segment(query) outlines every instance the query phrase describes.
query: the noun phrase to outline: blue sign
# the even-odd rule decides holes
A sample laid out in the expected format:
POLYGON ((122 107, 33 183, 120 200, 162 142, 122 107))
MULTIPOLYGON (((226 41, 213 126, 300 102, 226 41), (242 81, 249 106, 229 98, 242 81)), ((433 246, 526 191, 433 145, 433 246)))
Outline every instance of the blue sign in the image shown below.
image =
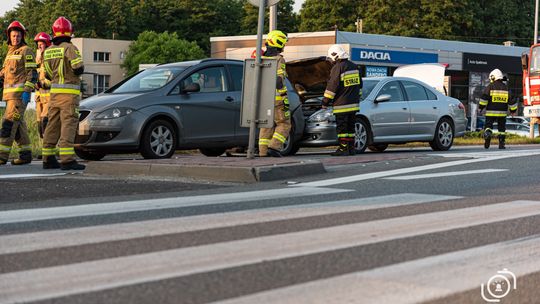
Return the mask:
POLYGON ((371 66, 366 66, 366 77, 381 77, 388 76, 388 69, 387 67, 371 66))
POLYGON ((438 54, 434 53, 428 53, 408 52, 402 51, 382 50, 370 49, 352 48, 351 55, 351 60, 356 61, 370 62, 385 63, 408 64, 427 63, 438 63, 438 54))

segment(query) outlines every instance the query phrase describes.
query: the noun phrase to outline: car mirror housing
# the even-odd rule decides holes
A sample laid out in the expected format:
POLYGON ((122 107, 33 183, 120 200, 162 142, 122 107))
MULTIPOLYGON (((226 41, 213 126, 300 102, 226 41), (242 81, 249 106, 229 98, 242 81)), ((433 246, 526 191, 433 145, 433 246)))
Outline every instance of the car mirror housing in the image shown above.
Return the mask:
POLYGON ((390 101, 391 99, 391 95, 387 94, 382 94, 384 95, 380 95, 375 99, 375 103, 390 101))
POLYGON ((191 83, 187 85, 182 89, 182 93, 186 93, 199 92, 200 90, 200 85, 197 83, 191 83))

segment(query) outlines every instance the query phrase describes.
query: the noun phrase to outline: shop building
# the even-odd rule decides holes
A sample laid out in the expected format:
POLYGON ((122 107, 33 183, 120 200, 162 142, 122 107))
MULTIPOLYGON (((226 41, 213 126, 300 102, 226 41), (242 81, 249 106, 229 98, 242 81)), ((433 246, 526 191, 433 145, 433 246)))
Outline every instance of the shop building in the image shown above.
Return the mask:
MULTIPOLYGON (((325 56, 329 46, 336 43, 345 47, 351 55, 351 60, 359 65, 364 77, 391 75, 396 68, 403 65, 421 63, 440 63, 447 66, 446 71, 449 95, 458 99, 466 105, 477 103, 482 90, 488 83, 488 75, 491 70, 498 68, 509 78, 508 82, 512 95, 522 101, 522 74, 520 57, 522 53, 527 52, 528 48, 514 46, 510 43, 499 45, 405 37, 356 33, 336 31, 300 33, 289 33, 289 41, 285 49, 284 55, 287 61, 318 56, 325 56)), ((218 37, 211 37, 211 51, 214 58, 244 59, 249 58, 256 46, 256 35, 248 36, 218 37)))

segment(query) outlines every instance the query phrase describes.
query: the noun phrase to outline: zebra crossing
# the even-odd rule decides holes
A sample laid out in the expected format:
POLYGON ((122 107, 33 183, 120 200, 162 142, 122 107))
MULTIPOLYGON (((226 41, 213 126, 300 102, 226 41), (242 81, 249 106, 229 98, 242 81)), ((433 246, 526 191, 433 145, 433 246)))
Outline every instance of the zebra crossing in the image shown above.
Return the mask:
MULTIPOLYGON (((248 192, 70 206, 0 211, 0 303, 257 303, 451 303, 452 296, 469 296, 467 303, 484 303, 480 295, 480 285, 504 267, 516 274, 518 283, 540 273, 540 201, 520 200, 477 205, 463 202, 467 197, 416 193, 401 193, 374 197, 295 204, 294 198, 319 197, 323 194, 350 192, 346 189, 314 187, 286 187, 288 188, 248 192), (23 223, 91 217, 142 211, 175 209, 201 205, 225 205, 236 202, 261 202, 273 198, 288 198, 288 205, 272 206, 226 212, 67 228, 17 233, 2 233, 2 228, 23 223)), ((525 303, 527 299, 537 299, 540 291, 534 289, 509 295, 510 303, 525 303)))

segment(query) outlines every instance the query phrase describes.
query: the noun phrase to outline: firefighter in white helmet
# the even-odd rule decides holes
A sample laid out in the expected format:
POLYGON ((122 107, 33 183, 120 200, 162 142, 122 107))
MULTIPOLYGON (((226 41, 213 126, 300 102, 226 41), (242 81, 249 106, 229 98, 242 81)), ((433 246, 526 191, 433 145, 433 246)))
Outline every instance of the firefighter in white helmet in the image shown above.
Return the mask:
POLYGON ((330 155, 337 156, 355 155, 355 149, 354 143, 355 135, 355 124, 356 114, 359 110, 359 104, 362 91, 362 81, 358 67, 349 60, 349 54, 339 45, 334 45, 329 48, 327 57, 332 61, 333 65, 323 98, 323 107, 333 106, 333 113, 336 118, 336 128, 339 145, 338 149, 330 155))
POLYGON ((503 81, 504 77, 502 72, 498 69, 494 69, 489 75, 490 84, 485 88, 479 102, 479 109, 480 113, 485 107, 486 111, 486 121, 484 129, 484 146, 487 150, 490 147, 491 139, 493 132, 493 124, 496 120, 498 124, 498 131, 499 149, 505 149, 506 125, 506 116, 509 109, 512 115, 517 111, 517 103, 511 97, 507 86, 503 81))

